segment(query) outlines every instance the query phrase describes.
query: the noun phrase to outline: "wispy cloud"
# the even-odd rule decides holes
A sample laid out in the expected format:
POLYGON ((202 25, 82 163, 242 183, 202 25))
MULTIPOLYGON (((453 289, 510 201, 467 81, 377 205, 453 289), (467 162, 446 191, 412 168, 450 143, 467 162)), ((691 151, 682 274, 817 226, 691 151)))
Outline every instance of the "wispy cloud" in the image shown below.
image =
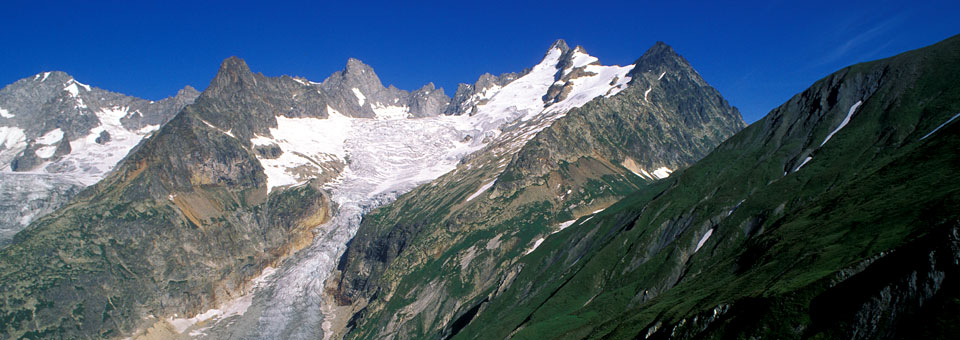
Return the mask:
MULTIPOLYGON (((901 13, 882 21, 861 31, 853 37, 841 42, 823 57, 811 63, 807 68, 815 68, 836 62, 851 56, 852 52, 869 48, 871 50, 875 51, 877 47, 869 45, 878 45, 885 46, 889 44, 889 41, 876 41, 881 37, 898 27, 903 23, 909 14, 908 12, 901 12, 901 13)), ((858 53, 859 57, 865 54, 858 53)), ((844 27, 850 25, 849 21, 844 27)))

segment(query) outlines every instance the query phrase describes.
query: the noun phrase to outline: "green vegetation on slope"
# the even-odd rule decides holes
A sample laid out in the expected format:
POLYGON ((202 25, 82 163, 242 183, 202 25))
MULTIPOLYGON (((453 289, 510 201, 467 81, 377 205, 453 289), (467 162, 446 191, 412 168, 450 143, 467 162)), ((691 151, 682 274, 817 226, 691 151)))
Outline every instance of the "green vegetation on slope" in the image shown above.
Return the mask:
POLYGON ((647 187, 588 221, 583 220, 547 239, 537 250, 514 265, 520 273, 508 288, 495 294, 456 338, 777 338, 866 338, 902 336, 917 328, 907 323, 917 312, 935 316, 928 324, 948 324, 957 317, 937 312, 955 309, 956 289, 937 290, 958 279, 960 185, 951 177, 960 171, 958 124, 949 124, 924 141, 919 139, 960 111, 960 37, 881 61, 852 66, 825 78, 729 140, 704 159, 661 185, 647 187), (820 148, 825 138, 834 131, 856 102, 863 101, 848 124, 820 148), (711 235, 698 251, 697 245, 709 231, 711 235), (933 301, 933 307, 919 308, 925 301, 933 301), (813 159, 797 170, 808 156, 813 159))

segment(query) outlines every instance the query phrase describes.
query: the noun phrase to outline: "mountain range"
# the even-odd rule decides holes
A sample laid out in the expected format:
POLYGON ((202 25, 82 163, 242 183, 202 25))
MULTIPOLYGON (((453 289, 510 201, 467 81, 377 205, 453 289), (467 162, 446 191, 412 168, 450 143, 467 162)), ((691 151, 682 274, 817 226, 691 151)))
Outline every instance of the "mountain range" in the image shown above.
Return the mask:
POLYGON ((953 286, 960 256, 958 188, 949 178, 957 172, 956 145, 960 66, 960 38, 882 60, 850 66, 824 78, 751 125, 671 47, 659 41, 629 66, 604 66, 583 48, 556 41, 538 64, 520 72, 481 76, 474 84, 461 84, 452 98, 430 83, 412 92, 384 86, 371 67, 355 59, 320 83, 291 76, 269 77, 255 73, 240 58, 227 58, 202 94, 188 87, 167 100, 152 102, 97 89, 60 72, 42 73, 0 89, 0 152, 3 230, 14 235, 0 251, 0 334, 9 338, 344 338, 348 339, 587 338, 858 338, 949 337, 956 326, 957 294, 953 286))

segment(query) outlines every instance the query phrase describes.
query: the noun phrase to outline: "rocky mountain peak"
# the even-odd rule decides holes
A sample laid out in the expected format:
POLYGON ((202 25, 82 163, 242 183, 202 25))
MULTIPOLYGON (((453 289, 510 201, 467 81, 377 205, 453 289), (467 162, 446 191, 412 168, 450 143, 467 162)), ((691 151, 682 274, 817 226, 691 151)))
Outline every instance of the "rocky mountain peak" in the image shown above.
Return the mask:
POLYGON ((218 75, 226 73, 228 74, 232 74, 247 73, 251 72, 249 67, 244 60, 236 56, 232 56, 227 58, 222 62, 219 70, 218 75))
POLYGON ((383 89, 382 83, 372 67, 355 58, 349 58, 344 70, 335 73, 323 84, 328 85, 328 81, 333 81, 330 85, 340 85, 346 87, 355 87, 363 91, 370 93, 383 89))
POLYGON ((673 68, 675 67, 679 67, 692 69, 688 62, 681 56, 670 46, 662 41, 658 41, 643 54, 635 63, 637 66, 634 70, 634 72, 650 71, 644 66, 653 67, 659 65, 673 68))
POLYGON ((558 39, 547 49, 548 53, 550 52, 549 51, 555 48, 559 48, 563 54, 569 51, 570 49, 564 39, 558 39))
POLYGON ((50 82, 51 83, 57 83, 64 84, 74 79, 72 76, 65 72, 61 71, 52 71, 48 72, 43 72, 38 74, 33 77, 33 80, 44 83, 50 82))
POLYGON ((372 67, 366 64, 360 60, 355 58, 350 57, 352 58, 348 58, 345 70, 349 73, 350 72, 359 72, 372 71, 372 67))
POLYGON ((635 66, 629 75, 634 79, 631 83, 645 74, 651 74, 658 76, 657 81, 662 75, 671 74, 676 77, 681 76, 688 77, 699 86, 708 86, 696 70, 691 66, 687 60, 675 51, 672 47, 661 41, 658 41, 643 54, 640 58, 635 61, 635 66))
MULTIPOLYGON (((416 91, 432 91, 436 90, 435 84, 432 82, 430 82, 426 84, 416 91)), ((442 89, 439 90, 442 91, 442 89)))
POLYGON ((206 91, 214 94, 218 94, 232 88, 243 87, 256 82, 250 69, 243 59, 233 56, 223 60, 215 78, 211 81, 209 89, 213 91, 206 91))
POLYGON ((184 88, 178 91, 176 96, 197 97, 195 96, 199 95, 200 91, 189 85, 186 85, 184 88))

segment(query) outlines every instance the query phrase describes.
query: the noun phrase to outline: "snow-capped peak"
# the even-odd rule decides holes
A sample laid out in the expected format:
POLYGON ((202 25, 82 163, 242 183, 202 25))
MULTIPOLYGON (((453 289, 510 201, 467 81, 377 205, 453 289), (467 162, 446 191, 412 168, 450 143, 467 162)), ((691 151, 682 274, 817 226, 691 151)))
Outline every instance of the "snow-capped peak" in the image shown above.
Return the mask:
MULTIPOLYGON (((428 181, 454 168, 458 159, 484 146, 484 142, 500 135, 507 124, 530 121, 537 117, 545 117, 511 135, 511 145, 520 145, 572 108, 581 106, 597 97, 613 95, 624 88, 631 78, 627 75, 633 66, 601 66, 597 59, 579 48, 571 51, 563 41, 557 41, 547 52, 541 61, 526 74, 502 86, 491 86, 474 95, 483 97, 472 115, 427 117, 409 123, 409 108, 401 105, 386 105, 372 100, 357 86, 348 89, 361 106, 369 102, 377 119, 349 118, 330 106, 326 108, 330 118, 292 118, 278 117, 278 128, 269 130, 272 137, 256 136, 250 141, 255 145, 277 145, 281 150, 281 156, 273 158, 260 157, 260 162, 267 171, 269 188, 298 184, 322 174, 337 176, 348 162, 357 159, 357 155, 381 148, 377 140, 368 140, 368 136, 379 134, 382 140, 391 140, 393 135, 411 133, 412 125, 428 132, 426 136, 405 138, 410 139, 426 138, 415 143, 406 143, 402 146, 382 146, 384 152, 397 153, 397 147, 413 150, 428 150, 435 157, 455 161, 430 167, 429 176, 412 175, 420 181, 428 181), (548 103, 543 100, 557 80, 558 71, 577 69, 583 71, 565 81, 564 99, 548 103), (360 140, 367 140, 362 143, 352 144, 360 140), (437 150, 437 145, 446 145, 437 150)), ((349 72, 357 72, 367 67, 352 58, 348 65, 349 72)), ((391 165, 391 161, 365 165, 374 168, 391 165)), ((375 172, 388 173, 397 169, 385 169, 375 172)), ((395 160, 402 163, 416 160, 395 160)), ((381 183, 382 186, 391 187, 390 183, 381 183)), ((403 169, 407 166, 393 164, 403 169)), ((383 155, 374 158, 388 157, 383 155)))

